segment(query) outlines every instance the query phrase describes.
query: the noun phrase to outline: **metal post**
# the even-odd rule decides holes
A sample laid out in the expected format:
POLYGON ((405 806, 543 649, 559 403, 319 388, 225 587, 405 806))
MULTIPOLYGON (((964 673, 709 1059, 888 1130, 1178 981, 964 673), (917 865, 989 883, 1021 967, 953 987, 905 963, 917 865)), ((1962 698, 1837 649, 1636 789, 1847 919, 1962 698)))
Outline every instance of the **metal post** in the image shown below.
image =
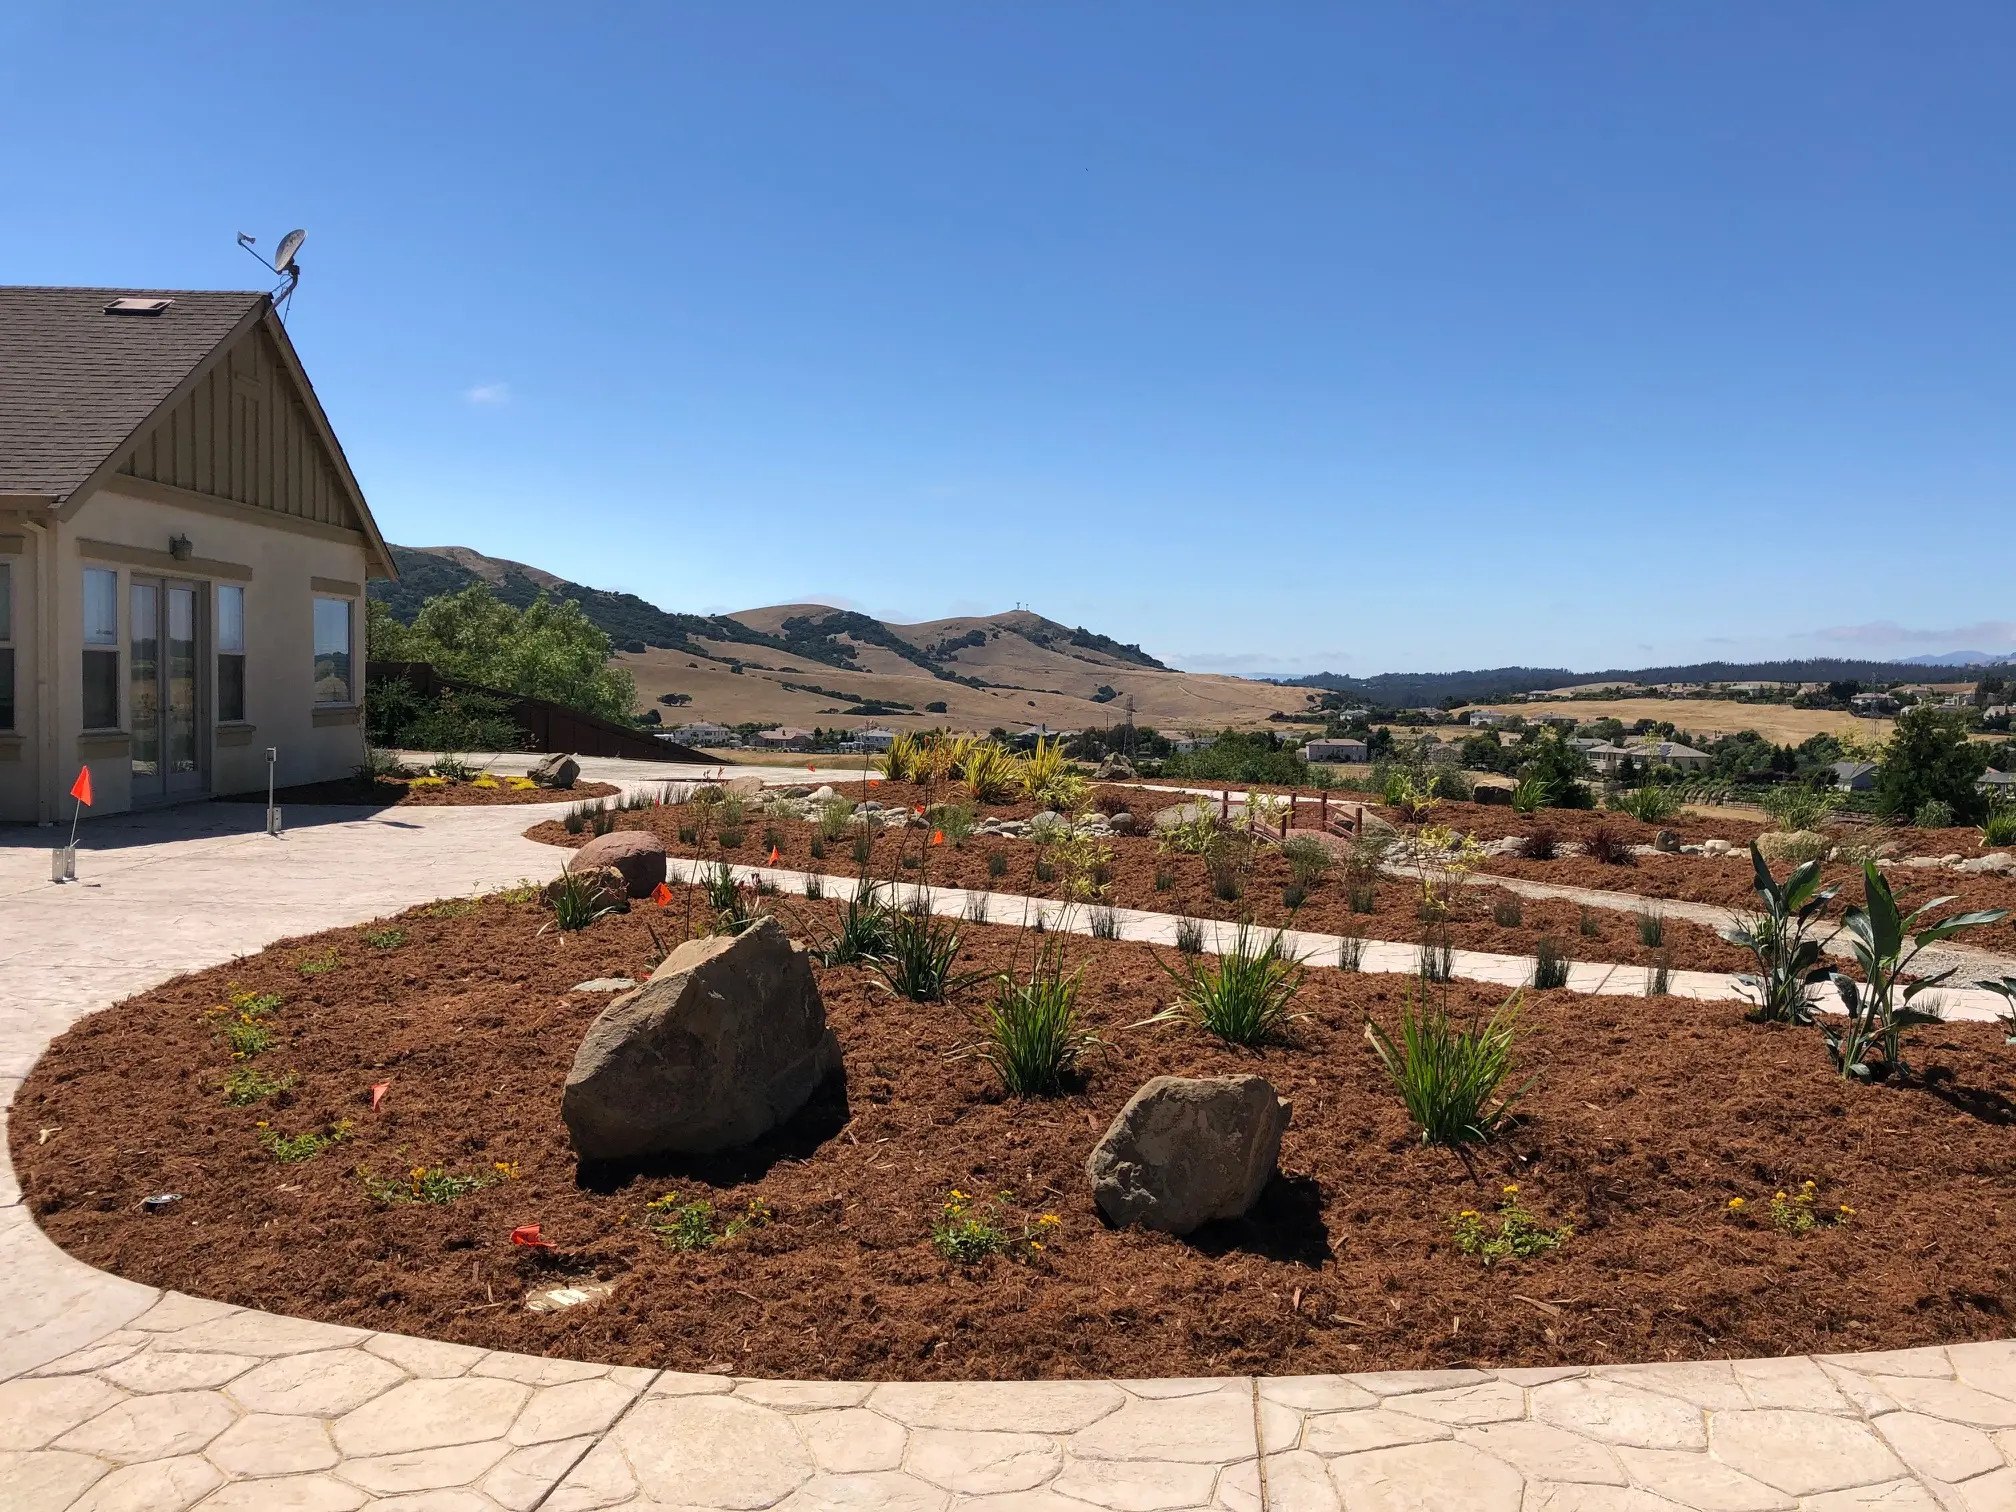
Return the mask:
POLYGON ((275 802, 276 785, 277 748, 267 748, 266 755, 268 764, 269 792, 266 821, 266 833, 270 836, 279 836, 282 832, 281 812, 275 802))

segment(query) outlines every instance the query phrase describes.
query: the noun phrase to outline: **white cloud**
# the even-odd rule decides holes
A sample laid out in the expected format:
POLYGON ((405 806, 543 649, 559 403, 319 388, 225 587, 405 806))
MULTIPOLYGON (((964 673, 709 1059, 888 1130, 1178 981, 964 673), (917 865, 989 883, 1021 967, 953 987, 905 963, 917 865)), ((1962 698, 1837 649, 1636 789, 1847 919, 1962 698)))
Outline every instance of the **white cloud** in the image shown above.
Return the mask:
POLYGON ((508 403, 511 397, 509 385, 501 381, 476 385, 465 391, 463 396, 466 402, 473 406, 496 406, 508 403))

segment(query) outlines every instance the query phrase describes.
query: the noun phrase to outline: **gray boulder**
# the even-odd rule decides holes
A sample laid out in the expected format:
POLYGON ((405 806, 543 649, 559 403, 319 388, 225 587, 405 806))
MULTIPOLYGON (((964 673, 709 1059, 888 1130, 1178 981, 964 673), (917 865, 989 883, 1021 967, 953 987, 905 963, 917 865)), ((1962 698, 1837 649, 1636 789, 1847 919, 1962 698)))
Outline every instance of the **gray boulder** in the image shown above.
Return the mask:
POLYGON ((1679 854, 1682 848, 1680 836, 1673 829, 1663 828, 1658 831, 1653 844, 1653 849, 1659 853, 1679 854))
POLYGON ((1208 1221, 1240 1217, 1251 1208, 1275 1170, 1281 1139, 1291 1117, 1291 1107, 1262 1076, 1199 1079, 1159 1076, 1144 1084, 1125 1105, 1092 1152, 1086 1167, 1096 1204, 1108 1219, 1121 1227, 1134 1224, 1176 1234, 1186 1234, 1208 1221))
POLYGON ((676 948, 641 987, 614 1000, 593 1022, 577 1052, 563 1091, 561 1111, 575 1149, 584 1160, 628 1159, 656 1153, 701 1154, 747 1144, 797 1113, 824 1079, 841 1069, 841 1052, 827 1021, 808 955, 771 917, 738 936, 692 940, 676 948))
POLYGON ((1110 816, 1108 823, 1110 828, 1113 833, 1125 835, 1133 832, 1135 828, 1135 820, 1131 812, 1122 810, 1110 816))
POLYGON ((655 835, 644 831, 624 830, 610 832, 595 837, 572 853, 565 865, 566 871, 587 871, 613 868, 621 873, 628 898, 648 897, 667 877, 667 859, 664 844, 655 835))
POLYGON ((567 790, 574 786, 580 774, 579 763, 571 754, 553 753, 544 757, 530 769, 529 775, 536 785, 543 788, 567 790))
POLYGON ((1095 772, 1095 779, 1104 781, 1123 780, 1133 780, 1136 775, 1134 768, 1125 756, 1115 753, 1107 756, 1101 761, 1095 772))

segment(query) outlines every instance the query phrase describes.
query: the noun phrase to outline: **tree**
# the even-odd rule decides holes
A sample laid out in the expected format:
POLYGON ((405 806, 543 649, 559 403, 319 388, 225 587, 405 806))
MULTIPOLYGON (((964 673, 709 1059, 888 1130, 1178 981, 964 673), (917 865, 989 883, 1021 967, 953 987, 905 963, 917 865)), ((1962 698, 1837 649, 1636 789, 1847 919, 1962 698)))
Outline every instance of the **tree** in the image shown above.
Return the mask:
POLYGON ((1522 764, 1519 774, 1523 779, 1537 779, 1548 789, 1550 805, 1563 808, 1587 808, 1592 806, 1591 793, 1584 779, 1592 772, 1587 758, 1557 726, 1527 743, 1532 753, 1522 764))
POLYGON ((635 685, 629 673, 608 665, 609 639, 573 602, 555 603, 542 595, 521 611, 497 599, 487 584, 478 582, 459 592, 428 599, 411 626, 401 625, 374 600, 367 612, 367 646, 374 659, 429 662, 444 676, 507 693, 540 698, 601 717, 627 721, 635 701, 635 685))
POLYGON ((1988 765, 1988 749, 1968 740, 1964 714, 1924 704, 1902 711, 1883 750, 1876 792, 1877 811, 1886 816, 1909 820, 1928 800, 1946 803, 1959 823, 1978 821, 1988 804, 1975 784, 1988 765))

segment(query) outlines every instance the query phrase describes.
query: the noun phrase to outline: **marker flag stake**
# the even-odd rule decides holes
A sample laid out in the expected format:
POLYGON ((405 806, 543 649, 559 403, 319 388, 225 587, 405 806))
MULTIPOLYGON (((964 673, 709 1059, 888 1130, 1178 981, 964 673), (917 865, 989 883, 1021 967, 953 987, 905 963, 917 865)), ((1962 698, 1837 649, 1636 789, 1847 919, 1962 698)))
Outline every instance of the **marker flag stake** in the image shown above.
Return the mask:
POLYGON ((77 800, 77 806, 73 816, 73 828, 69 846, 74 847, 82 807, 91 805, 93 801, 91 778, 88 763, 82 767, 70 790, 70 795, 77 800))
POLYGON ((651 901, 661 908, 669 905, 673 899, 673 895, 666 883, 661 882, 654 887, 651 896, 651 901))

